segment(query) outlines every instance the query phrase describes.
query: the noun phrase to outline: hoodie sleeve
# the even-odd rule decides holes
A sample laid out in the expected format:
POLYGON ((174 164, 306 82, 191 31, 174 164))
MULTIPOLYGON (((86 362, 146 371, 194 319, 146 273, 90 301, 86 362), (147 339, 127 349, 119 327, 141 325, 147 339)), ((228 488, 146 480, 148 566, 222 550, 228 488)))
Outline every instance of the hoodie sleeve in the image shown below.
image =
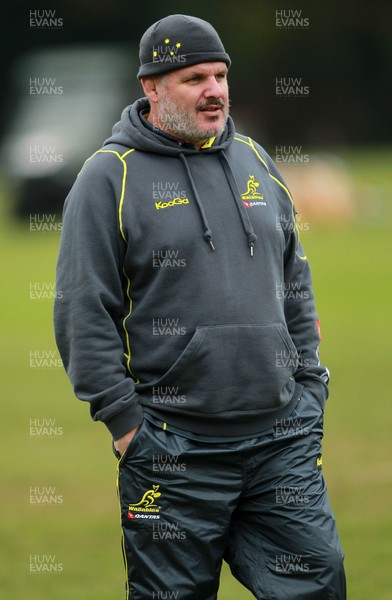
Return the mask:
POLYGON ((310 267, 299 239, 297 230, 293 219, 293 229, 286 247, 285 258, 284 308, 287 327, 296 347, 298 354, 299 366, 294 376, 296 381, 300 383, 318 399, 321 405, 324 405, 328 395, 329 370, 320 364, 319 355, 319 322, 315 306, 310 267))
POLYGON ((319 400, 320 404, 324 405, 328 395, 329 372, 327 368, 320 364, 319 353, 320 334, 319 329, 319 320, 316 310, 310 266, 299 238, 299 233, 296 221, 296 213, 292 197, 281 176, 270 157, 267 157, 271 174, 278 181, 285 193, 286 207, 283 212, 283 220, 282 227, 285 234, 286 242, 284 256, 284 283, 281 291, 284 295, 284 309, 287 327, 297 350, 299 365, 294 375, 296 381, 300 383, 319 400))
POLYGON ((142 421, 142 412, 133 380, 127 373, 124 363, 124 348, 121 334, 124 315, 124 284, 122 274, 122 266, 125 244, 120 235, 118 217, 118 208, 123 177, 123 163, 115 153, 103 152, 95 155, 85 164, 65 202, 62 235, 56 273, 56 295, 54 318, 56 342, 66 370, 78 399, 89 402, 92 419, 104 422, 116 440, 142 421))

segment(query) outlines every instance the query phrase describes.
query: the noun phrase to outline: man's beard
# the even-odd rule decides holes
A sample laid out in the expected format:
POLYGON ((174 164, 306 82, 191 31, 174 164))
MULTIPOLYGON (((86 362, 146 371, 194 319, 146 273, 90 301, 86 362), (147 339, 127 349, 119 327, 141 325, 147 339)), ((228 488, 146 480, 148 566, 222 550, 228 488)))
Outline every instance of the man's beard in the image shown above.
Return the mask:
MULTIPOLYGON (((217 137, 222 134, 226 126, 229 112, 228 104, 226 107, 221 100, 215 99, 209 99, 195 108, 195 112, 188 111, 166 96, 162 96, 158 104, 158 117, 160 125, 164 130, 175 135, 182 139, 195 143, 201 142, 213 136, 217 137), (196 112, 205 106, 210 106, 213 105, 220 105, 224 119, 222 124, 217 131, 216 128, 203 128, 199 126, 196 121, 196 112)), ((213 116, 210 121, 217 120, 213 116)))

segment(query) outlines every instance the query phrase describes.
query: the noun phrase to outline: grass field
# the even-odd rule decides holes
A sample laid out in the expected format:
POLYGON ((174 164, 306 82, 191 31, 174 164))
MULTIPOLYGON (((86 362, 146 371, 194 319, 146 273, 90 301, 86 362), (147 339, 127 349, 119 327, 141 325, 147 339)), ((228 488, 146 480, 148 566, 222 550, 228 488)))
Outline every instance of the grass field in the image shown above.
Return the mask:
MULTIPOLYGON (((109 435, 103 425, 90 421, 87 407, 74 399, 70 385, 60 365, 40 369, 31 367, 31 353, 56 351, 52 328, 52 301, 30 299, 30 284, 53 281, 60 233, 30 232, 28 224, 16 224, 9 220, 3 201, 0 236, 3 270, 1 325, 2 438, 3 448, 0 458, 2 472, 0 586, 4 598, 38 600, 119 600, 123 598, 123 569, 120 548, 119 514, 115 488, 116 466, 109 435), (58 504, 38 505, 30 502, 33 487, 49 487, 58 504), (33 565, 44 556, 57 572, 32 572, 33 565), (54 428, 51 436, 33 435, 45 421, 54 428)), ((386 160, 381 178, 387 210, 368 222, 362 217, 349 227, 333 229, 311 228, 302 237, 313 268, 315 289, 322 326, 322 359, 331 369, 331 392, 326 411, 326 432, 324 444, 324 470, 345 551, 350 600, 387 600, 392 598, 392 580, 390 566, 392 543, 391 390, 391 315, 392 205, 388 172, 390 162, 386 160)), ((224 567, 219 600, 245 600, 252 597, 234 579, 224 567)), ((360 155, 351 164, 359 186, 363 178, 370 187, 374 171, 360 155)))

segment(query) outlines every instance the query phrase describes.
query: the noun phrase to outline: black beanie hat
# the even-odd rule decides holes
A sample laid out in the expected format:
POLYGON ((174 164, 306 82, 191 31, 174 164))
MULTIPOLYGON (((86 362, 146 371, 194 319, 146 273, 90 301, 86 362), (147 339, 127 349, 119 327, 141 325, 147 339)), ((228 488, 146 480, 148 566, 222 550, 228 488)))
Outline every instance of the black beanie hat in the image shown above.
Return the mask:
POLYGON ((153 76, 204 62, 225 62, 229 68, 231 64, 230 57, 226 52, 217 32, 207 21, 191 16, 177 14, 168 16, 158 21, 148 28, 140 40, 139 56, 141 65, 137 75, 138 79, 144 76, 153 76))

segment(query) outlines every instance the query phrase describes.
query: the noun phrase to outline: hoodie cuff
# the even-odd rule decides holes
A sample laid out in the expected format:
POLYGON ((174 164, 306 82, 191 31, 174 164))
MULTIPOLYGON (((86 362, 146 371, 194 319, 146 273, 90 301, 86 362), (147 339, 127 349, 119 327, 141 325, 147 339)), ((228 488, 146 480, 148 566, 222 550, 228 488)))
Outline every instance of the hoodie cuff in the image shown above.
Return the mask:
POLYGON ((142 406, 138 403, 133 403, 112 417, 104 421, 104 423, 112 435, 114 441, 116 441, 131 430, 139 425, 143 420, 143 411, 142 406))
POLYGON ((328 397, 329 393, 328 386, 324 382, 319 379, 310 378, 305 380, 301 381, 301 383, 304 387, 305 391, 309 392, 317 400, 323 410, 325 407, 326 401, 328 397))

